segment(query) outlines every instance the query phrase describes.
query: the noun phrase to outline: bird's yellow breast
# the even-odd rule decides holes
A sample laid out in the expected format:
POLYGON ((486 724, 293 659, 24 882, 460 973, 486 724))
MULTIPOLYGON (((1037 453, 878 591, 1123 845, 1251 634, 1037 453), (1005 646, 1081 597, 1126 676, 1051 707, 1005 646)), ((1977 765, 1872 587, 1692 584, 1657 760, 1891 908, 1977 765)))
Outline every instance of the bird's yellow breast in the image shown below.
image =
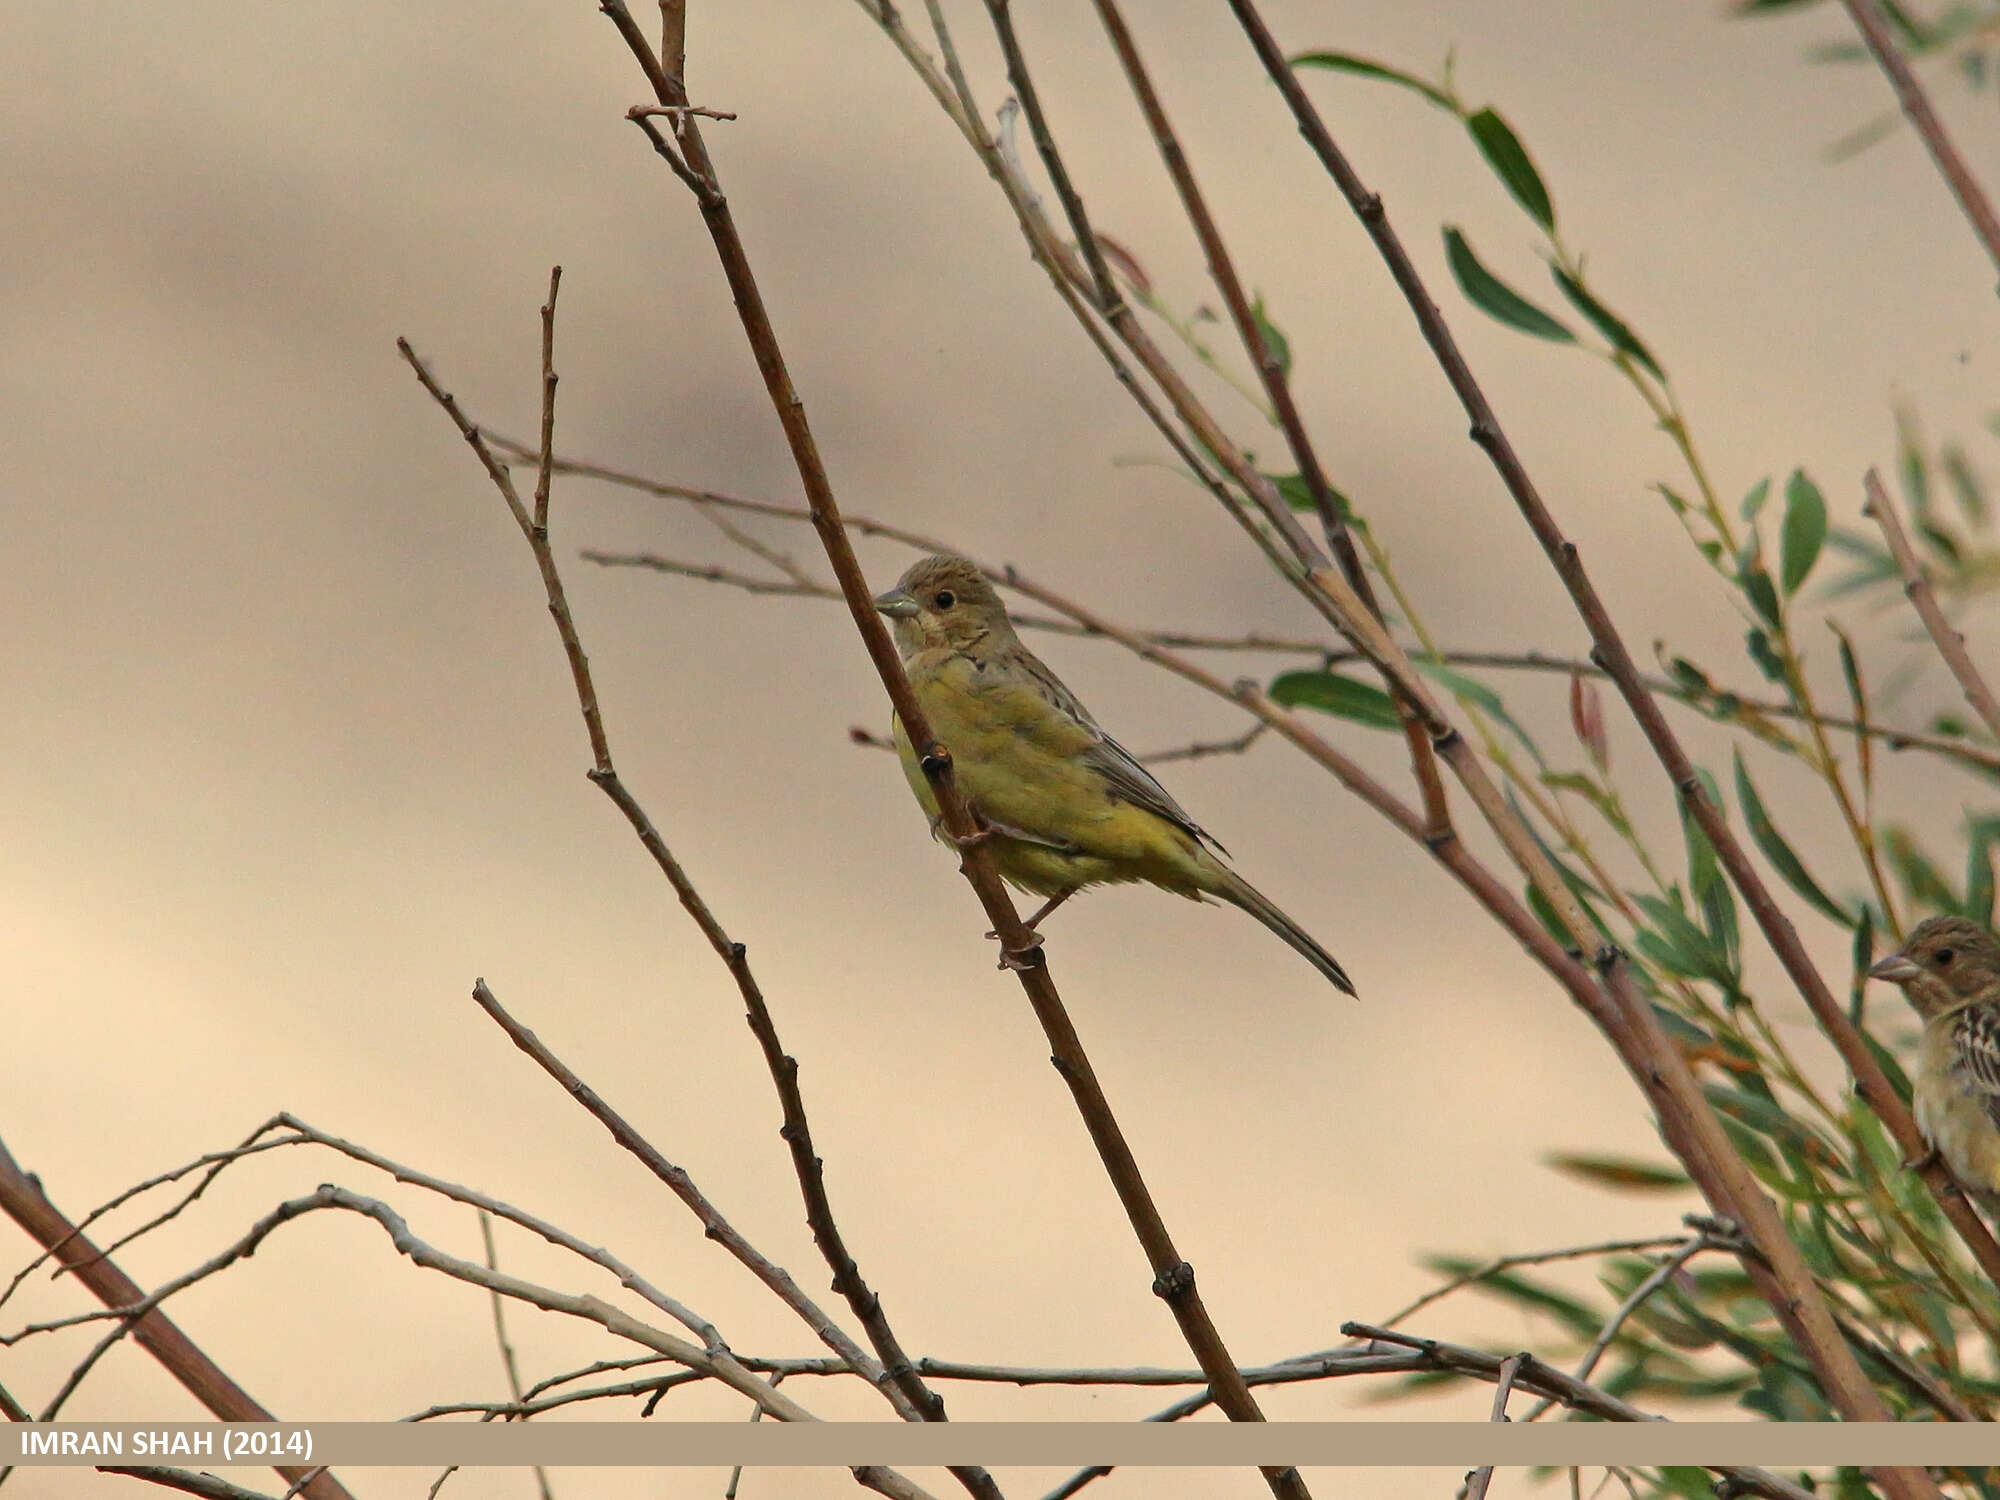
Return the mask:
MULTIPOLYGON (((1026 838, 996 837, 991 844, 1000 873, 1011 883, 1045 897, 1097 883, 1146 880, 1191 896, 1208 887, 1210 858, 1183 829, 1115 794, 1104 775, 1083 757, 1100 736, 1059 709, 1041 692, 994 662, 977 662, 959 653, 923 652, 906 663, 913 688, 934 732, 950 752, 958 785, 983 821, 1026 838)), ((935 824, 940 811, 914 748, 899 720, 893 730, 903 770, 918 800, 935 824)))
POLYGON ((2000 1132, 1986 1112, 1984 1097, 1959 1077, 1953 1067, 1955 1012, 1927 1021, 1922 1034, 1913 1093, 1914 1111, 1921 1131, 1934 1144, 1953 1173, 1963 1184, 1989 1192, 2000 1192, 2000 1132))

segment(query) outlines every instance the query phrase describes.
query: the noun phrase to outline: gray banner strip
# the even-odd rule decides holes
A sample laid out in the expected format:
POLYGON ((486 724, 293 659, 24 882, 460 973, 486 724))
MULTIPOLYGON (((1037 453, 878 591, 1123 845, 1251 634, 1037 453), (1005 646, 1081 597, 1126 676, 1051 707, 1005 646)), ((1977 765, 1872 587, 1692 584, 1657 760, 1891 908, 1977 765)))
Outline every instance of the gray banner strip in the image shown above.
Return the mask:
POLYGON ((435 1465, 579 1465, 926 1466, 947 1464, 1185 1466, 1311 1465, 1440 1466, 1735 1464, 1783 1468, 1843 1464, 2000 1465, 2000 1424, 1686 1423, 1577 1423, 1523 1424, 1390 1422, 1154 1423, 864 1423, 544 1422, 520 1424, 437 1423, 216 1424, 212 1423, 16 1424, 0 1427, 0 1463, 69 1465, 159 1463, 206 1467, 222 1464, 435 1465))

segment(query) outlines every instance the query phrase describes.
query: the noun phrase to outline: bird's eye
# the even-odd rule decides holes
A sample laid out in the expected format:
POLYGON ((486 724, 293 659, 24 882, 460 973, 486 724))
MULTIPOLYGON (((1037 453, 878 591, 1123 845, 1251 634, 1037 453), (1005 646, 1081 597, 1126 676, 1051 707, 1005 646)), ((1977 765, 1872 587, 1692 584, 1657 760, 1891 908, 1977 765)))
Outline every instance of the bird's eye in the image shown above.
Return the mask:
POLYGON ((949 610, 955 603, 955 595, 949 590, 939 591, 935 598, 935 605, 940 610, 949 610))
POLYGON ((1940 968, 1949 967, 1955 955, 1954 950, 1949 947, 1938 949, 1934 956, 1936 965, 1940 968))

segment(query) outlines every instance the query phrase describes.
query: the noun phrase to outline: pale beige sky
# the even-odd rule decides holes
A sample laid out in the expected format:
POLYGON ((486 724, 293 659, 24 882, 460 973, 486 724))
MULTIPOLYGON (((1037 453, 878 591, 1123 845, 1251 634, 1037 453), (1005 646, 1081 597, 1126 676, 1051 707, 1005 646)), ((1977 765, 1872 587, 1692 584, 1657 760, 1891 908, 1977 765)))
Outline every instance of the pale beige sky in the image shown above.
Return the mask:
MULTIPOLYGON (((527 552, 474 463, 393 353, 407 334, 482 422, 525 433, 534 415, 536 314, 550 263, 563 263, 561 447, 662 478, 787 500, 798 487, 693 206, 621 116, 641 84, 607 23, 578 4, 23 7, 0 54, 0 374, 10 546, 0 958, 9 1060, 0 1135, 70 1211, 241 1135, 278 1108, 541 1213, 619 1251, 754 1352, 811 1352, 799 1330, 469 1004, 478 975, 817 1294, 824 1287, 734 989, 600 793, 527 552)), ((1246 1362, 1322 1347, 1427 1287, 1424 1252, 1490 1253, 1673 1228, 1692 1200, 1608 1200, 1539 1164, 1558 1148, 1658 1154, 1644 1106, 1594 1032, 1428 860, 1284 747, 1163 773, 1252 878, 1340 955, 1365 997, 1347 1002, 1240 914, 1123 890, 1080 900, 1051 926, 1052 968, 1220 1328, 1246 1362)), ((980 915, 886 757, 848 745, 846 727, 886 720, 880 689, 839 610, 569 563, 571 589, 622 770, 754 963, 803 1078, 842 1224, 914 1352, 1022 1363, 1185 1363, 1186 1357, 1014 983, 994 971, 980 915)), ((1743 25, 1706 6, 1433 3, 1271 4, 1278 36, 1433 70, 1453 47, 1466 97, 1497 102, 1533 150, 1598 286, 1653 341, 1726 492, 1805 462, 1849 523, 1906 399, 1937 433, 1973 435, 1990 406, 1993 276, 1913 138, 1832 167, 1819 149, 1887 104, 1879 77, 1800 61, 1838 13, 1743 25)), ((729 192, 843 503, 1013 563, 1133 624, 1303 632, 1313 623, 1204 496, 1157 466, 1164 449, 1081 339, 956 134, 855 5, 753 0, 693 10, 690 73, 729 192)), ((1129 16, 1242 266, 1288 333, 1319 447, 1447 643, 1578 652, 1585 639, 1487 467, 1371 249, 1291 129, 1222 5, 1158 2, 1129 16)), ((1437 226, 1456 221, 1523 286, 1544 286, 1523 221, 1443 116, 1404 94, 1322 78, 1313 91, 1415 250, 1525 458, 1641 647, 1663 637, 1747 684, 1738 617, 1647 487, 1674 455, 1603 368, 1483 322, 1449 289, 1437 226)), ((482 1298, 396 1260, 374 1228, 319 1215, 174 1311, 219 1361, 283 1416, 362 1419, 502 1393, 482 1298)), ((1086 8, 1021 4, 1020 27, 1093 215, 1185 310, 1213 293, 1086 8)), ((1236 732, 1233 714, 1108 647, 1058 639, 1045 654, 1118 737, 1140 750, 1236 732)), ((149 1285, 205 1257, 279 1199, 359 1170, 283 1156, 239 1167, 195 1211, 120 1257, 149 1285)), ((557 542, 739 562, 685 509, 567 482, 554 503, 557 542)), ((94 1374, 67 1416, 193 1416, 194 1406, 134 1349, 94 1374)), ((1138 1415, 1153 1397, 949 1389, 964 1417, 1138 1415)), ((1615 709, 1614 748, 1643 825, 1672 837, 1670 792, 1615 709)), ((719 1475, 562 1474, 559 1495, 716 1494, 719 1475)), ((516 1313, 514 1336, 536 1374, 605 1350, 552 1318, 516 1313)), ((1468 1299, 1426 1325, 1440 1335, 1532 1344, 1550 1331, 1468 1299)), ((1764 767, 1801 841, 1856 886, 1808 785, 1764 767)), ((1100 1495, 1263 1494, 1253 1475, 1113 1476, 1100 1495)), ((34 1406, 75 1355, 47 1340, 0 1355, 7 1386, 34 1406)), ((1883 794, 1945 828, 1962 793, 1897 762, 1883 794)), ((949 5, 988 110, 1005 95, 979 5, 949 5)), ((1559 680, 1499 683, 1549 743, 1566 745, 1559 680)), ((1320 1493, 1443 1494, 1450 1475, 1330 1475, 1320 1493)), ((775 1471, 746 1479, 745 1496, 849 1494, 846 1476, 775 1471)), ((471 1217, 401 1196, 422 1234, 476 1254, 471 1217)), ((1400 788, 1408 773, 1389 738, 1330 723, 1340 743, 1400 788)), ((1940 101, 1990 175, 1991 118, 1947 83, 1940 101)), ((1274 1392, 1275 1415, 1353 1414, 1358 1388, 1274 1392)), ((94 1494, 105 1481, 17 1474, 8 1493, 94 1494)), ((432 1475, 353 1475, 360 1495, 421 1495, 432 1475)), ((1901 622, 1856 613, 1887 673, 1901 622)), ((740 1415, 741 1402, 681 1392, 666 1413, 740 1415)), ((483 1474, 446 1491, 526 1495, 526 1475, 483 1474)), ((69 1310, 68 1292, 38 1284, 11 1320, 69 1310)), ((882 1413, 827 1386, 804 1395, 828 1416, 882 1413)), ((510 1236, 505 1261, 529 1276, 566 1268, 510 1236)), ((862 560, 886 585, 908 555, 869 544, 862 560)), ((1912 723, 1949 696, 1927 677, 1908 700, 1912 723)), ((1483 1416, 1483 1387, 1426 1410, 1483 1416)), ((810 561, 805 531, 765 534, 810 561)))

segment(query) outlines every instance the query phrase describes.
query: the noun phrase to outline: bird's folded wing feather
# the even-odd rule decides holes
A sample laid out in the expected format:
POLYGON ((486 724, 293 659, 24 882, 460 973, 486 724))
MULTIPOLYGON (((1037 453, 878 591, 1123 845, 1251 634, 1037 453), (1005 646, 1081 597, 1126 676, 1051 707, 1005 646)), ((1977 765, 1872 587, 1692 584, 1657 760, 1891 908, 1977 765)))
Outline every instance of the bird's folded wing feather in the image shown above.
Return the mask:
POLYGON ((1968 1006, 1959 1013, 1953 1029, 1953 1073, 1982 1104, 1989 1118, 2000 1128, 2000 1006, 1981 1003, 1968 1006))
POLYGON ((1073 693, 1040 661, 1023 650, 1027 678, 1053 708, 1092 732, 1095 740, 1078 754, 1081 761, 1106 779, 1113 791, 1127 802, 1152 812, 1219 850, 1223 847, 1193 820, 1156 778, 1128 751, 1101 729, 1073 693))

